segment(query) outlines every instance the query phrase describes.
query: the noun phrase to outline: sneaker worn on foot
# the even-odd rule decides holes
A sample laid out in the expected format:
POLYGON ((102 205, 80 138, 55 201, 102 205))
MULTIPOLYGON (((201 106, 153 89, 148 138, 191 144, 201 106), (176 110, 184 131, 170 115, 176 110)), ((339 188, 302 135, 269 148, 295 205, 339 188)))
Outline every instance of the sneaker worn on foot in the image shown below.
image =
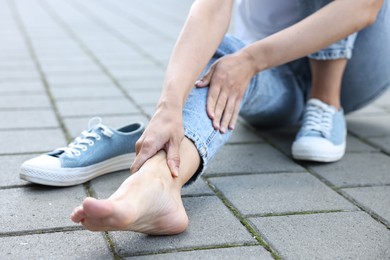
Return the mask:
POLYGON ((317 99, 310 99, 306 106, 302 125, 292 146, 292 154, 294 159, 303 160, 322 162, 333 162, 342 158, 345 152, 346 140, 346 124, 342 108, 338 110, 334 107, 328 105, 317 99))
POLYGON ((115 130, 101 124, 101 118, 92 118, 89 122, 87 131, 83 131, 82 134, 66 147, 60 148, 27 161, 22 164, 19 178, 35 183, 54 186, 69 186, 83 183, 94 178, 107 173, 130 168, 132 162, 135 156, 135 143, 141 135, 144 129, 143 125, 139 123, 130 124, 119 129, 115 130))

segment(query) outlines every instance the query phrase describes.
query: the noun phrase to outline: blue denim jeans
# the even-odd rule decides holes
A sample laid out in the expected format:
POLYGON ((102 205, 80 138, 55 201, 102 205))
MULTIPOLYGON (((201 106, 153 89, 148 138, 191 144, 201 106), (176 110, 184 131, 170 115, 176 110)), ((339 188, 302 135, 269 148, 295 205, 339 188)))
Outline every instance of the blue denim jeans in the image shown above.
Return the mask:
MULTIPOLYGON (((342 84, 341 103, 346 114, 356 110, 371 102, 388 88, 390 84, 390 18, 389 1, 385 1, 375 24, 345 39, 309 56, 310 58, 319 59, 350 58, 344 74, 342 84)), ((258 127, 272 127, 293 125, 299 123, 304 111, 305 103, 311 89, 311 76, 308 58, 305 57, 274 68, 263 71, 252 78, 243 99, 240 114, 246 121, 258 127)), ((206 112, 206 102, 209 88, 194 88, 187 99, 183 112, 185 136, 193 141, 202 159, 202 163, 198 171, 189 182, 194 181, 207 167, 210 161, 218 151, 229 139, 232 131, 222 134, 214 130, 211 121, 206 112)), ((222 42, 206 69, 219 58, 236 51, 245 46, 241 41, 233 37, 227 36, 222 42)), ((315 3, 325 3, 329 1, 297 0, 311 10, 304 9, 307 15, 319 8, 315 3)))

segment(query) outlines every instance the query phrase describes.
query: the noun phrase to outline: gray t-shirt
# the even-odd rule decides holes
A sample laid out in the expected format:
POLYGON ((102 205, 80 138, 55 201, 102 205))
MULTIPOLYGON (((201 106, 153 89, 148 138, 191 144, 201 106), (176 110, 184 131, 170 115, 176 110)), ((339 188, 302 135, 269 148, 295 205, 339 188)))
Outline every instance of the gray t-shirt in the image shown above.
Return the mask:
POLYGON ((299 21, 299 12, 296 0, 236 0, 235 18, 234 35, 248 44, 255 41, 262 39, 291 25, 299 21))

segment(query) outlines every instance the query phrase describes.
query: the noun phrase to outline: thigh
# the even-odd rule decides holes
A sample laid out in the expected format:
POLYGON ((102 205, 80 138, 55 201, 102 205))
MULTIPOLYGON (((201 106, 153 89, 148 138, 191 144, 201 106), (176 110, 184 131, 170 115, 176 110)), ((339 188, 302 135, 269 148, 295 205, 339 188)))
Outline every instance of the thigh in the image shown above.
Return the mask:
POLYGON ((342 82, 341 99, 342 105, 347 113, 358 109, 371 102, 388 88, 390 84, 390 1, 384 1, 383 6, 378 16, 376 23, 369 27, 359 32, 355 44, 352 58, 348 63, 342 82))

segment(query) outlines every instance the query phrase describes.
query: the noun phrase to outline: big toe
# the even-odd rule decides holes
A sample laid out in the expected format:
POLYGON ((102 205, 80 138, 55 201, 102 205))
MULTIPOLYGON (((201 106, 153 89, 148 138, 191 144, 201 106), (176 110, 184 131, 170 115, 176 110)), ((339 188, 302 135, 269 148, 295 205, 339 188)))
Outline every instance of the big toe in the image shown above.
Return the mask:
POLYGON ((83 208, 86 216, 90 218, 104 218, 110 216, 113 212, 113 208, 112 203, 111 203, 107 200, 98 200, 94 198, 89 197, 84 200, 83 204, 83 208))

